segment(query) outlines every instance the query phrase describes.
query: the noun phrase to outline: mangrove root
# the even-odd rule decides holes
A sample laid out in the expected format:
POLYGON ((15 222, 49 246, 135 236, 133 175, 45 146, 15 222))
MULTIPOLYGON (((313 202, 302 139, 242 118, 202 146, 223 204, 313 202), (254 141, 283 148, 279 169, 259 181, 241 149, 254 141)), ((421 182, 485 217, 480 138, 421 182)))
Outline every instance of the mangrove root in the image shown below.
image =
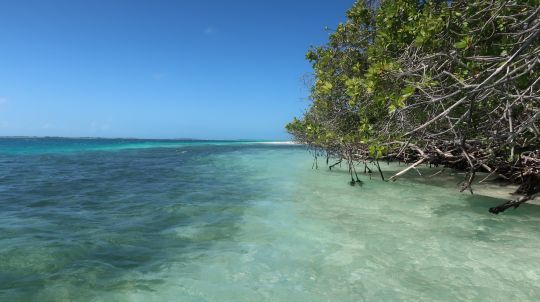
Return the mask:
POLYGON ((509 201, 506 202, 498 206, 490 208, 489 212, 493 214, 498 214, 507 210, 508 209, 513 207, 515 209, 519 207, 522 204, 530 200, 532 196, 522 196, 517 199, 509 201))

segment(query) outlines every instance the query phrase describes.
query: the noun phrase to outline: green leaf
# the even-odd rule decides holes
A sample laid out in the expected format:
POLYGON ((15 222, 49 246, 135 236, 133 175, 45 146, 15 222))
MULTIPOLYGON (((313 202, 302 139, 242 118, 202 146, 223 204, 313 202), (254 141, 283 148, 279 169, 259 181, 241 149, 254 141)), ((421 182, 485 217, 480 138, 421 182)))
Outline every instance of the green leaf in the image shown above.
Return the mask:
POLYGON ((467 47, 467 42, 462 40, 463 41, 458 42, 453 45, 455 49, 456 48, 459 49, 463 49, 467 47))

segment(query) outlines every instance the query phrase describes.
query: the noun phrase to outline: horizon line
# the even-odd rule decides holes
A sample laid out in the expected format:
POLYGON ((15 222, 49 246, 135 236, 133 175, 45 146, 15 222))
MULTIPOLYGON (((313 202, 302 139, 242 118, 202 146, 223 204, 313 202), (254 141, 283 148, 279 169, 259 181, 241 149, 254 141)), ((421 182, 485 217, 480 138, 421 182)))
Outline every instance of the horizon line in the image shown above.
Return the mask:
POLYGON ((173 140, 180 141, 178 140, 191 141, 270 141, 285 142, 291 140, 283 139, 256 139, 252 138, 232 139, 219 139, 197 138, 155 138, 133 137, 110 137, 88 136, 47 136, 17 135, 13 135, 1 136, 0 134, 0 139, 21 139, 30 138, 45 139, 50 138, 73 139, 96 139, 113 140, 118 139, 141 140, 173 140))

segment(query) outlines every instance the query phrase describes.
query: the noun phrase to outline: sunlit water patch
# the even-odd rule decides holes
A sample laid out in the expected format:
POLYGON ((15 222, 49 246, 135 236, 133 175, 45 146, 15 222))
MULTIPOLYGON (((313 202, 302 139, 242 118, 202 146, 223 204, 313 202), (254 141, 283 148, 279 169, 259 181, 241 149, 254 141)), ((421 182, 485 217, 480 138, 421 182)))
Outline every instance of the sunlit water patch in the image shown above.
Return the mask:
MULTIPOLYGON (((394 183, 387 183, 361 174, 363 186, 349 186, 346 170, 311 169, 312 160, 303 147, 290 145, 233 143, 199 144, 143 141, 144 148, 125 148, 125 142, 110 141, 90 146, 63 141, 57 142, 54 148, 40 140, 19 144, 15 151, 12 142, 0 141, 0 301, 396 301, 400 300, 449 301, 536 301, 540 294, 540 207, 531 205, 497 216, 488 213, 486 209, 502 201, 491 197, 457 193, 459 175, 448 175, 429 181, 413 174, 394 183)), ((389 172, 399 167, 384 167, 389 172)))

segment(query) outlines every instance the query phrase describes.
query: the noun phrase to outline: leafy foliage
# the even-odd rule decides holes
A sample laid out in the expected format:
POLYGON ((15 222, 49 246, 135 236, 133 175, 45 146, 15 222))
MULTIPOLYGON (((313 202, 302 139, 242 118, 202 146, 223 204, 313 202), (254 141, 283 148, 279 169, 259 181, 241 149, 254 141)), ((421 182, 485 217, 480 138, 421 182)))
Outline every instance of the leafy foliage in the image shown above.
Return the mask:
POLYGON ((540 88, 540 0, 448 1, 426 1, 412 0, 376 1, 358 0, 348 12, 346 22, 339 24, 325 45, 311 48, 306 55, 314 70, 314 83, 311 89, 311 105, 302 118, 294 120, 285 127, 298 141, 327 152, 328 156, 345 159, 351 164, 355 161, 374 162, 382 159, 439 164, 468 171, 463 189, 470 189, 476 171, 484 170, 516 182, 524 182, 530 176, 537 180, 540 173, 540 88))

